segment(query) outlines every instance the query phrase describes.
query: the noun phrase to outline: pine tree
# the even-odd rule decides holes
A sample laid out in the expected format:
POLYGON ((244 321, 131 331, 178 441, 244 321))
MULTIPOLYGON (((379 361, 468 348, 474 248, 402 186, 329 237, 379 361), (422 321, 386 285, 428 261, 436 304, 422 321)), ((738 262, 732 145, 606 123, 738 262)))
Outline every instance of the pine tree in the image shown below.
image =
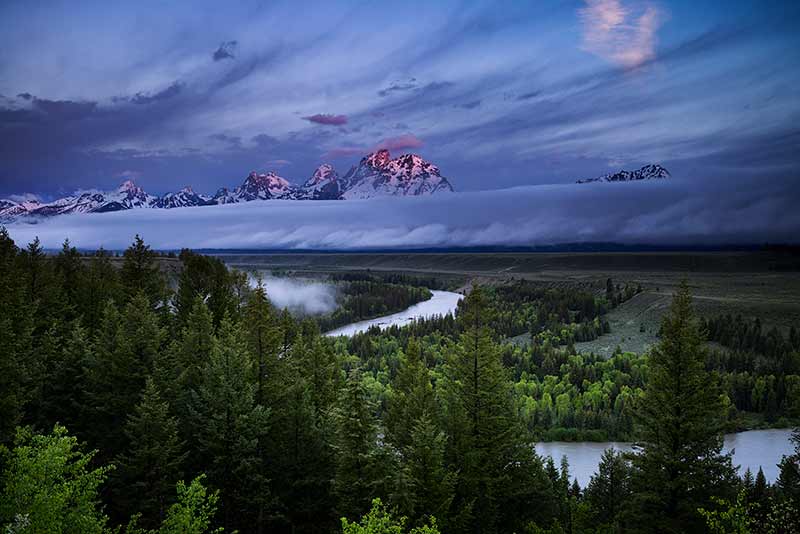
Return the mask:
POLYGON ((164 301, 166 286, 155 259, 155 254, 137 233, 132 244, 124 253, 124 259, 120 274, 121 281, 128 299, 132 299, 141 292, 146 296, 150 305, 154 307, 164 301))
POLYGON ((169 348, 157 369, 156 378, 164 397, 170 402, 179 418, 180 434, 188 443, 199 429, 194 426, 195 421, 190 415, 192 408, 198 403, 200 389, 203 382, 204 370, 209 364, 215 340, 212 314, 199 296, 195 301, 185 326, 181 331, 178 338, 169 348))
POLYGON ((598 525, 603 525, 613 529, 619 530, 618 517, 631 496, 630 481, 630 468, 623 454, 610 448, 604 451, 596 474, 592 476, 584 494, 584 498, 589 507, 592 523, 598 525))
POLYGON ((377 427, 362 379, 360 370, 354 369, 350 373, 341 394, 335 419, 336 423, 335 455, 336 465, 335 491, 339 502, 337 510, 341 516, 353 518, 362 515, 369 507, 371 499, 375 494, 375 489, 381 482, 378 475, 377 427))
POLYGON ((470 522, 475 533, 495 531, 498 518, 498 497, 504 485, 508 484, 505 468, 515 448, 514 409, 511 398, 510 380, 503 366, 497 345, 492 341, 491 320, 487 298, 482 288, 474 287, 465 301, 460 318, 463 330, 450 361, 448 384, 452 392, 450 409, 459 421, 449 437, 451 445, 450 459, 460 476, 454 506, 471 514, 470 522))
POLYGON ((640 439, 636 444, 637 453, 632 456, 634 471, 635 514, 632 523, 651 531, 666 532, 685 532, 700 529, 704 523, 697 508, 710 506, 710 496, 731 497, 735 475, 730 456, 722 454, 722 425, 724 421, 723 406, 713 376, 705 370, 705 338, 694 315, 688 287, 684 282, 674 296, 669 312, 662 321, 660 342, 651 352, 649 363, 649 378, 644 397, 638 409, 640 439))
POLYGON ((419 343, 415 338, 411 338, 408 343, 406 353, 400 357, 400 366, 396 377, 393 383, 392 395, 388 401, 386 421, 388 438, 400 451, 410 444, 412 427, 423 417, 433 418, 438 411, 427 367, 421 357, 421 349, 419 343))
POLYGON ((54 266, 56 274, 60 277, 60 282, 66 301, 66 307, 69 311, 68 319, 79 315, 81 310, 80 306, 82 298, 81 294, 84 288, 84 281, 86 269, 76 248, 71 245, 68 238, 63 243, 61 252, 54 259, 54 266))
POLYGON ((408 485, 408 493, 403 511, 411 520, 413 525, 421 525, 433 517, 444 520, 453 501, 456 478, 455 474, 450 472, 445 465, 445 453, 446 437, 432 419, 432 414, 425 413, 415 420, 409 432, 409 441, 403 449, 402 466, 402 474, 408 485))
POLYGON ((263 473, 257 453, 257 442, 266 431, 269 412, 255 403, 255 388, 252 382, 252 363, 242 342, 242 334, 238 327, 226 318, 221 322, 219 337, 214 343, 209 360, 204 369, 197 402, 193 410, 194 428, 198 429, 196 447, 198 465, 204 466, 213 485, 221 490, 224 526, 227 530, 232 524, 255 524, 255 519, 250 515, 252 499, 267 499, 266 482, 260 474, 263 473))
POLYGON ((93 358, 85 330, 76 319, 72 324, 71 330, 65 339, 59 338, 55 326, 47 333, 51 338, 52 347, 43 351, 48 353, 41 393, 41 424, 48 426, 57 423, 74 428, 79 435, 84 435, 81 431, 92 424, 81 417, 85 410, 84 405, 86 401, 82 386, 85 381, 86 367, 93 358))
POLYGON ((104 310, 99 332, 94 345, 94 354, 88 366, 87 397, 88 401, 87 418, 92 421, 90 436, 90 441, 99 447, 103 457, 111 453, 124 450, 127 441, 123 430, 128 416, 139 403, 146 379, 153 371, 154 362, 158 359, 163 332, 159 326, 157 318, 144 294, 139 292, 125 307, 121 316, 112 302, 108 302, 104 310))
POLYGON ((25 299, 24 290, 19 281, 19 272, 17 268, 17 259, 18 249, 5 228, 0 225, 0 311, 0 388, 0 446, 10 444, 14 438, 16 425, 22 420, 25 404, 29 401, 32 375, 30 367, 34 360, 31 353, 32 345, 32 317, 30 313, 30 303, 25 299))
POLYGON ((168 404, 163 401, 153 379, 148 379, 140 402, 129 417, 124 430, 129 443, 126 452, 119 456, 117 463, 118 469, 114 476, 116 492, 120 497, 115 503, 121 511, 137 509, 142 513, 145 526, 154 526, 164 520, 169 505, 173 502, 174 484, 181 476, 181 465, 186 456, 183 450, 183 445, 178 436, 176 418, 170 415, 168 404))
POLYGON ((86 327, 91 337, 95 337, 100 327, 104 309, 108 301, 122 302, 124 299, 118 271, 112 264, 110 260, 110 254, 100 248, 93 256, 89 267, 85 274, 83 285, 83 289, 78 297, 81 304, 80 310, 86 327))

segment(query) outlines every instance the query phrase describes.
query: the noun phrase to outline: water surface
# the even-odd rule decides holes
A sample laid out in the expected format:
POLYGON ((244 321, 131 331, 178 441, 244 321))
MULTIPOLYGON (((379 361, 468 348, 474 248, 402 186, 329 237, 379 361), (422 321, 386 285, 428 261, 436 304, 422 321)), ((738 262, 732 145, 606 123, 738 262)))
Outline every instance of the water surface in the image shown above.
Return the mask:
MULTIPOLYGON (((779 471, 777 465, 783 456, 791 453, 793 449, 790 441, 791 429, 769 429, 748 431, 725 435, 724 452, 733 451, 733 464, 738 467, 740 476, 749 467, 754 475, 761 466, 768 482, 772 483, 777 479, 779 471)), ((557 465, 564 454, 569 460, 571 479, 577 478, 581 487, 585 488, 591 476, 596 473, 603 452, 608 448, 624 451, 632 450, 631 443, 623 442, 543 442, 535 444, 537 453, 544 456, 552 456, 557 465)))
POLYGON ((374 326, 384 329, 393 326, 404 326, 417 319, 431 317, 455 312, 458 302, 463 298, 462 294, 447 291, 431 290, 432 297, 426 301, 418 303, 398 313, 349 324, 326 333, 325 336, 350 336, 365 331, 374 326))

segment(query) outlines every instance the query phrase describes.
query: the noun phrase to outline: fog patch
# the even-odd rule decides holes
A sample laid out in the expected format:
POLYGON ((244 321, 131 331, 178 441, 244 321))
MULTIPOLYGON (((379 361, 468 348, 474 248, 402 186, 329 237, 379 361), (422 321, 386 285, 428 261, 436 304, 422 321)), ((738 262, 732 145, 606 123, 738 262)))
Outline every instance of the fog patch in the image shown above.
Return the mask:
POLYGON ((332 284, 316 280, 304 278, 290 278, 273 276, 268 273, 258 272, 249 274, 250 284, 254 288, 260 279, 265 288, 269 299, 276 308, 287 309, 295 315, 318 315, 333 312, 336 308, 336 289, 332 284))
POLYGON ((597 243, 705 245, 781 242, 797 243, 800 232, 800 189, 793 180, 767 178, 734 187, 727 180, 656 180, 644 182, 550 185, 419 197, 337 201, 264 200, 239 204, 171 209, 140 209, 101 214, 80 214, 54 217, 33 223, 22 221, 7 226, 12 238, 23 247, 38 235, 45 247, 58 249, 65 238, 80 248, 125 249, 137 233, 155 249, 277 249, 360 250, 394 248, 489 246, 531 246, 567 243, 597 243))

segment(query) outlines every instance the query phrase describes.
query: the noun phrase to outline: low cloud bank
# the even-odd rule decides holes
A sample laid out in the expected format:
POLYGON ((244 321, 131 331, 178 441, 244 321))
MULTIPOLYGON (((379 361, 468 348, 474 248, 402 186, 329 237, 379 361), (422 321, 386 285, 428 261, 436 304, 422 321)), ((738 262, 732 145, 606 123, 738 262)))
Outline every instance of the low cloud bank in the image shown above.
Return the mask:
MULTIPOLYGON (((335 287, 330 284, 314 280, 298 278, 283 278, 266 275, 260 278, 265 287, 269 300, 279 309, 287 308, 292 312, 307 315, 313 315, 331 312, 336 308, 335 287)), ((252 287, 257 284, 258 274, 250 276, 252 287)))
POLYGON ((7 227, 13 238, 22 246, 38 235, 46 247, 58 247, 66 237, 77 247, 119 249, 128 246, 136 232, 157 249, 200 248, 237 249, 348 249, 489 246, 534 246, 563 243, 686 244, 706 245, 800 242, 800 188, 788 180, 763 180, 734 187, 723 181, 692 182, 679 179, 642 182, 529 186, 500 190, 449 194, 427 197, 337 201, 259 201, 242 204, 165 210, 149 209, 102 214, 80 214, 47 219, 34 224, 19 222, 7 227))

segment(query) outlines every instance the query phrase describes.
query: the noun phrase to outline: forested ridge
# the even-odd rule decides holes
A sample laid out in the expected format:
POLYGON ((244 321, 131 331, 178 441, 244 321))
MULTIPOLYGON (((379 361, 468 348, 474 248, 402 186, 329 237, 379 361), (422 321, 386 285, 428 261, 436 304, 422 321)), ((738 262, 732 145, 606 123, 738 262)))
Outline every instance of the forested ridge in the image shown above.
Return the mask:
MULTIPOLYGON (((572 342, 606 332, 605 312, 637 291, 609 284, 606 295, 517 284, 506 289, 474 287, 455 314, 347 338, 325 339, 315 318, 298 319, 273 308, 263 287, 250 288, 245 277, 215 259, 184 251, 177 281, 165 278, 153 253, 138 236, 116 268, 105 251, 84 259, 67 241, 59 255, 45 255, 37 241, 20 249, 2 229, 0 241, 0 525, 6 532, 233 532, 605 532, 796 532, 800 527, 800 434, 794 454, 783 459, 779 482, 767 485, 762 473, 738 476, 721 448, 722 432, 745 411, 773 419, 794 417, 798 408, 797 334, 777 338, 744 321, 696 319, 687 288, 680 289, 662 325, 659 345, 648 355, 618 353, 608 360, 575 353, 572 342), (572 482, 567 464, 537 457, 532 444, 543 437, 592 437, 636 438, 636 454, 606 453, 598 473, 585 489, 572 482), (520 347, 503 342, 506 337, 530 331, 531 344, 520 347), (706 334, 721 347, 708 349, 706 334)), ((412 280, 349 280, 419 288, 412 280)))

